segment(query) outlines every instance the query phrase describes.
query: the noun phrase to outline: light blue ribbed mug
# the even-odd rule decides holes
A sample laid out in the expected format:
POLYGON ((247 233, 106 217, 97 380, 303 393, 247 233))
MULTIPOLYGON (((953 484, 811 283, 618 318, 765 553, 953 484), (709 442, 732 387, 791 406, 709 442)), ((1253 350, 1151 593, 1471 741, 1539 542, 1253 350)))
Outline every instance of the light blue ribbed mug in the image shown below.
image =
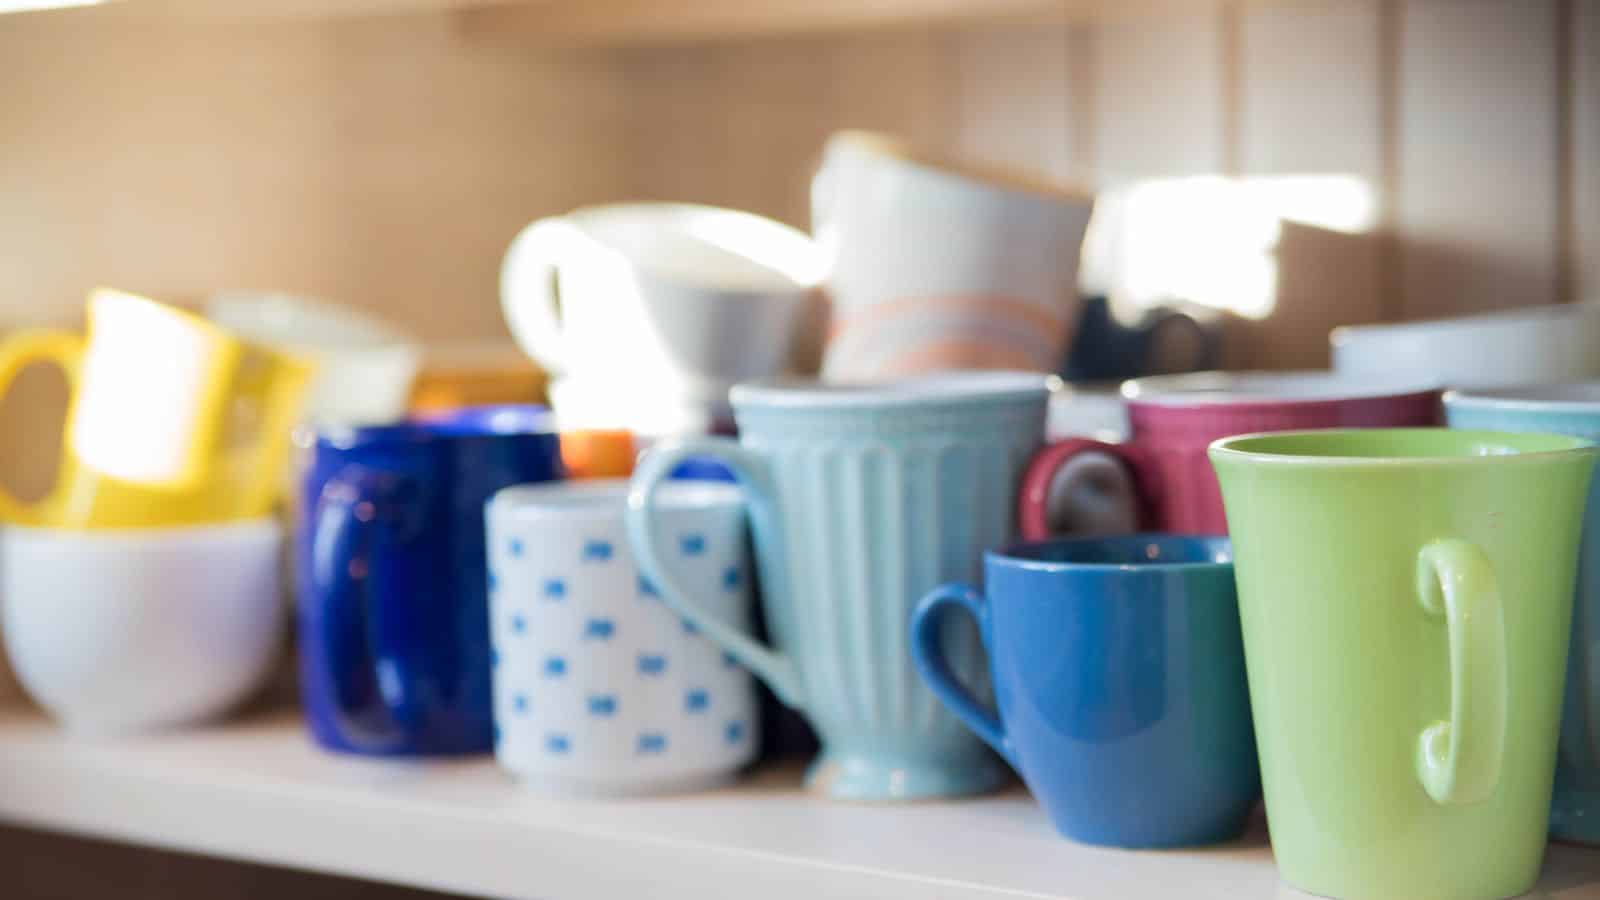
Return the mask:
MULTIPOLYGON (((1581 545, 1550 821, 1552 838, 1600 845, 1600 482, 1598 478, 1590 488, 1581 545)), ((1566 434, 1600 442, 1600 382, 1451 392, 1444 397, 1448 425, 1455 428, 1566 434)))
MULTIPOLYGON (((804 712, 819 734, 823 751, 807 772, 807 786, 837 798, 904 799, 980 792, 1004 781, 1004 767, 922 684, 910 658, 908 621, 920 596, 946 581, 978 579, 984 550, 1011 542, 1020 473, 1042 441, 1049 386, 1047 377, 1030 373, 968 372, 868 385, 781 379, 738 385, 729 393, 741 439, 694 439, 659 444, 642 462, 633 479, 627 521, 635 558, 664 601, 769 684, 780 700, 804 712), (772 646, 765 646, 744 631, 710 616, 699 600, 674 581, 664 561, 694 547, 655 511, 655 493, 680 463, 692 457, 712 457, 732 470, 745 493, 772 646)), ((951 667, 962 682, 987 695, 988 673, 978 634, 970 621, 949 616, 942 642, 951 667)))

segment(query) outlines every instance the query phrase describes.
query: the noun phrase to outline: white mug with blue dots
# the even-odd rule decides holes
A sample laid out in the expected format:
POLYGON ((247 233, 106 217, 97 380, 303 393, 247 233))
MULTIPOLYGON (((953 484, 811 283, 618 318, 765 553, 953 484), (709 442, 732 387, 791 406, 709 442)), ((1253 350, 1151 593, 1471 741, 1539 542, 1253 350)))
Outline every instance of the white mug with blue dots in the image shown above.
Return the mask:
MULTIPOLYGON (((499 492, 487 506, 496 756, 501 765, 532 786, 559 793, 606 795, 691 790, 727 780, 757 755, 757 700, 751 676, 666 606, 637 569, 624 532, 627 482, 598 480, 516 486, 499 492)), ((749 628, 752 613, 743 500, 733 485, 682 481, 663 490, 662 521, 676 535, 672 574, 731 627, 749 628)))

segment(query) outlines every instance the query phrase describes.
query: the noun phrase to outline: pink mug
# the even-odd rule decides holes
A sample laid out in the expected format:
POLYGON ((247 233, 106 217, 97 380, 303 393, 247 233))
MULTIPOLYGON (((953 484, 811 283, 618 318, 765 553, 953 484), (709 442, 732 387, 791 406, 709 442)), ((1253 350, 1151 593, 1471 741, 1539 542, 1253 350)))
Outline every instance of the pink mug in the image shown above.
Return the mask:
POLYGON ((1205 450, 1213 440, 1245 433, 1326 428, 1429 426, 1442 424, 1439 389, 1415 382, 1385 382, 1324 372, 1276 373, 1213 373, 1142 378, 1124 384, 1131 436, 1124 444, 1077 438, 1057 442, 1036 453, 1024 476, 1019 506, 1020 531, 1025 540, 1041 540, 1060 533, 1110 533, 1148 530, 1187 534, 1226 535, 1227 528, 1219 486, 1205 450))

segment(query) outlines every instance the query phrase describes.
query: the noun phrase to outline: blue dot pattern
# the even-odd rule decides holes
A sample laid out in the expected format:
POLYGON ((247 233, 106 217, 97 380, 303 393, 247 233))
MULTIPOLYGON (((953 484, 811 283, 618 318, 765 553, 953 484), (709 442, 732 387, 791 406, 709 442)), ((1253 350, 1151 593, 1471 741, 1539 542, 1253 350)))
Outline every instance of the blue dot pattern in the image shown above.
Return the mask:
MULTIPOLYGON (((562 771, 629 754, 640 761, 715 754, 735 765, 751 758, 745 718, 755 710, 748 679, 735 659, 704 640, 696 624, 653 602, 661 599, 657 585, 636 570, 625 543, 591 534, 543 537, 542 533, 492 541, 494 568, 487 575, 496 612, 496 640, 491 659, 496 667, 496 693, 502 698, 495 726, 496 750, 512 759, 537 756, 562 771), (648 606, 615 607, 616 586, 631 584, 635 591, 618 599, 654 601, 648 606), (535 661, 533 669, 519 668, 516 661, 526 653, 535 661), (500 667, 500 647, 510 652, 511 665, 500 667), (631 657, 633 682, 623 673, 631 657)), ((700 530, 679 534, 677 564, 689 576, 684 586, 737 604, 747 588, 742 559, 743 541, 732 551, 700 530)))

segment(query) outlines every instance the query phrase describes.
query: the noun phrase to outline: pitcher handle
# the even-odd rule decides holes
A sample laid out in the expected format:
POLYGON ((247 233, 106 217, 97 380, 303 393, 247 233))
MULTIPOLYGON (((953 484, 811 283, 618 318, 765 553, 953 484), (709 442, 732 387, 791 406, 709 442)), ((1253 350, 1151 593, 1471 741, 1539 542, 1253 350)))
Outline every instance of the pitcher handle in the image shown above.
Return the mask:
POLYGON ((553 217, 534 222, 518 234, 507 251, 500 273, 501 302, 503 314, 517 343, 549 373, 559 373, 567 370, 571 361, 559 305, 558 282, 561 261, 586 242, 582 232, 564 218, 553 217))
POLYGON ((1440 805, 1466 804, 1486 799, 1500 782, 1507 739, 1507 698, 1509 690, 1506 660, 1506 637, 1501 597, 1493 566, 1480 548, 1466 541, 1452 538, 1433 541, 1418 551, 1416 584, 1420 605, 1431 618, 1444 617, 1448 635, 1451 694, 1449 718, 1425 727, 1417 740, 1415 764, 1418 778, 1429 796, 1440 805))
POLYGON ((992 655, 991 620, 989 605, 983 595, 971 587, 958 583, 947 583, 936 588, 921 599, 912 616, 910 652, 917 670, 933 694, 964 724, 1015 768, 1019 766, 1013 744, 996 714, 982 707, 973 694, 962 685, 953 673, 944 654, 939 628, 945 610, 964 610, 976 622, 986 654, 992 655))
MULTIPOLYGON (((84 337, 70 332, 52 330, 25 330, 11 334, 0 347, 0 396, 4 396, 24 369, 36 362, 54 363, 65 374, 70 398, 76 398, 85 344, 84 337)), ((30 502, 20 499, 0 488, 0 521, 26 525, 43 524, 52 501, 62 488, 65 470, 57 474, 57 483, 42 499, 30 502)), ((68 409, 76 399, 70 399, 68 409)))
POLYGON ((666 604, 762 679, 785 705, 801 710, 806 706, 802 681, 792 658, 762 643, 740 629, 730 627, 706 611, 672 575, 663 562, 671 536, 663 533, 655 509, 657 492, 682 462, 697 457, 710 457, 727 466, 744 493, 757 561, 765 595, 782 607, 787 586, 774 480, 767 462, 729 438, 702 438, 667 441, 656 446, 642 459, 631 482, 626 514, 626 524, 632 550, 644 577, 649 580, 666 604))

